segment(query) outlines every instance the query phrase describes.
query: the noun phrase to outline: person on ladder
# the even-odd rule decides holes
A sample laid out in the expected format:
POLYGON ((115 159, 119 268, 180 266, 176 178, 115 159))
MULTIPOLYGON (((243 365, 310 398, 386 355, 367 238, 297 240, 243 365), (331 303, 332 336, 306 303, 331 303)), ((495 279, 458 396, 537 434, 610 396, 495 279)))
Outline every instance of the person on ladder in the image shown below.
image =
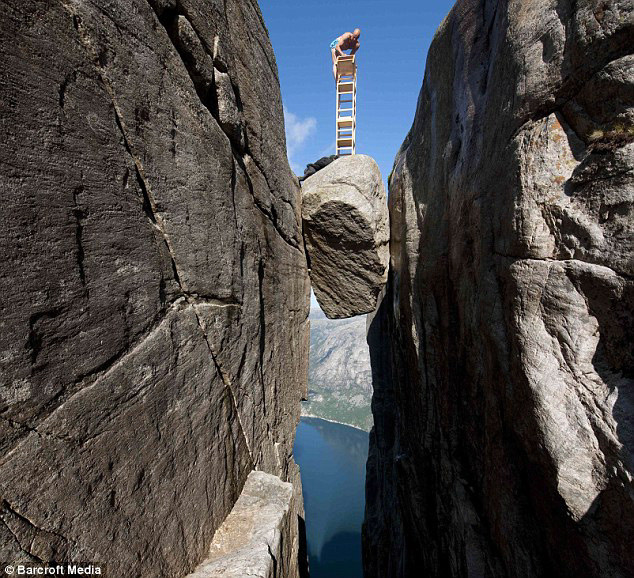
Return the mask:
POLYGON ((356 54, 360 46, 359 38, 361 33, 360 29, 356 28, 353 33, 347 32, 337 38, 330 44, 333 66, 333 76, 336 82, 337 58, 344 55, 344 50, 350 50, 350 55, 356 54))

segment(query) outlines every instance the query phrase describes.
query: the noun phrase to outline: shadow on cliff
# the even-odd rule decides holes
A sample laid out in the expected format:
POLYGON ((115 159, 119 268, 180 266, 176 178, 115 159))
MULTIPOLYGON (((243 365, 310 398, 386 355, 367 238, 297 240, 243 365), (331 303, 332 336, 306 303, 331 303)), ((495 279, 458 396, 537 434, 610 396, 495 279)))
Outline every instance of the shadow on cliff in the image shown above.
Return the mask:
MULTIPOLYGON (((634 517, 634 485, 631 480, 634 469, 634 381, 631 376, 631 369, 617 371, 607 361, 608 356, 602 335, 593 363, 596 371, 609 388, 611 397, 615 393, 616 397, 612 410, 612 415, 616 423, 616 435, 621 446, 616 448, 613 439, 607 439, 598 428, 594 430, 605 461, 605 468, 608 473, 607 484, 593 501, 587 512, 580 521, 580 525, 586 533, 599 533, 603 535, 620 535, 623 539, 619 541, 613 541, 607 549, 596 546, 591 554, 598 570, 612 568, 613 576, 620 576, 619 563, 634 567, 634 552, 629 545, 634 544, 634 528, 630 522, 634 517)), ((631 342, 622 344, 631 347, 631 342)))
POLYGON ((607 459, 622 461, 631 474, 634 470, 634 313, 634 285, 625 280, 622 285, 614 282, 612 277, 602 278, 583 272, 578 272, 573 275, 574 283, 587 300, 590 312, 597 320, 599 325, 600 339, 593 357, 592 363, 595 370, 610 391, 610 396, 616 396, 612 410, 612 415, 616 423, 616 435, 622 447, 617 456, 611 447, 601 447, 607 459))
POLYGON ((298 529, 299 537, 298 562, 299 574, 300 578, 309 578, 309 568, 307 544, 306 531, 306 526, 304 518, 298 515, 298 529))
POLYGON ((585 295, 591 314, 596 318, 599 325, 600 339, 592 360, 593 367, 609 391, 608 398, 615 397, 611 415, 616 423, 616 434, 620 447, 599 428, 594 429, 605 463, 605 470, 609 472, 607 485, 596 497, 580 523, 586 532, 598 532, 604 535, 620 535, 623 539, 613 542, 607 550, 596 547, 592 554, 594 561, 603 569, 610 568, 617 562, 613 575, 619 576, 619 564, 634 567, 634 552, 629 545, 634 544, 634 528, 630 522, 634 517, 634 485, 631 480, 634 470, 634 317, 634 285, 625 280, 623 285, 610 283, 595 276, 580 274, 575 280, 579 290, 585 295))

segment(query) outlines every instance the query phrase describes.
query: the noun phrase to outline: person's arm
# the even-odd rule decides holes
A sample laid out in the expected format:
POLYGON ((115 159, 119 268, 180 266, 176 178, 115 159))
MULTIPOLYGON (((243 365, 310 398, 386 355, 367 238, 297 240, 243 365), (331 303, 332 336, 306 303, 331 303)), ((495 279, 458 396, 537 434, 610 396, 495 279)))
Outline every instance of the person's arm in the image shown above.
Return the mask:
POLYGON ((335 52, 337 56, 343 56, 345 55, 341 47, 343 44, 345 40, 345 35, 338 38, 340 39, 335 47, 335 52))
POLYGON ((360 45, 359 41, 357 41, 355 45, 351 50, 351 55, 354 55, 357 51, 359 49, 360 45))

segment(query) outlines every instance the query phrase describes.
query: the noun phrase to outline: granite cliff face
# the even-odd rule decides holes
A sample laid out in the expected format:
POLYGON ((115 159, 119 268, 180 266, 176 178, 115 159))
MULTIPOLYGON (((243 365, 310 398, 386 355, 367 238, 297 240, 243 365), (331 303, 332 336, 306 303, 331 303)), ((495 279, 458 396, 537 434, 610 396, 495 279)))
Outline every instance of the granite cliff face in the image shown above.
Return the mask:
MULTIPOLYGON (((302 238, 298 188, 286 161, 283 117, 275 59, 256 2, 183 0, 40 1, 23 0, 1 4, 2 56, 0 82, 3 139, 0 145, 2 189, 1 235, 3 250, 0 311, 1 386, 0 395, 0 558, 7 563, 87 562, 105 567, 111 576, 180 576, 192 570, 207 554, 212 537, 238 498, 249 472, 258 468, 294 484, 291 549, 297 552, 297 514, 302 512, 299 478, 291 453, 307 373, 309 285, 302 238)), ((296 560, 284 561, 284 575, 296 575, 296 560)))
POLYGON ((391 267, 387 289, 369 330, 375 392, 373 402, 375 421, 368 464, 364 556, 367 577, 416 576, 630 576, 634 565, 634 318, 634 88, 634 21, 632 0, 597 1, 535 0, 507 1, 459 0, 437 33, 430 50, 414 123, 397 157, 390 185, 391 267))

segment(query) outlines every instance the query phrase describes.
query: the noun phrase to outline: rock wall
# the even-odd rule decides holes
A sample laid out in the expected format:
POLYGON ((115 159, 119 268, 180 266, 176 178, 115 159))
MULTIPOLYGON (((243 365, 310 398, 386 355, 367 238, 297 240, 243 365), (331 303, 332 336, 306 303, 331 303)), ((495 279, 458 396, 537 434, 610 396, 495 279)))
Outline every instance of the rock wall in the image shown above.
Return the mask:
POLYGON ((391 267, 387 289, 369 330, 375 392, 373 403, 375 422, 368 465, 364 555, 366 577, 418 576, 631 576, 634 565, 634 317, 634 107, 634 21, 632 1, 519 0, 515 1, 459 0, 438 31, 430 50, 413 126, 398 154, 390 184, 391 267))
POLYGON ((2 140, 0 144, 2 267, 0 291, 0 441, 0 558, 6 563, 89 563, 103 566, 110 576, 182 576, 206 557, 212 537, 237 500, 249 472, 256 468, 292 482, 301 504, 299 477, 291 453, 307 373, 309 285, 301 231, 299 189, 286 161, 282 107, 274 55, 256 2, 199 0, 19 0, 0 4, 2 140))

